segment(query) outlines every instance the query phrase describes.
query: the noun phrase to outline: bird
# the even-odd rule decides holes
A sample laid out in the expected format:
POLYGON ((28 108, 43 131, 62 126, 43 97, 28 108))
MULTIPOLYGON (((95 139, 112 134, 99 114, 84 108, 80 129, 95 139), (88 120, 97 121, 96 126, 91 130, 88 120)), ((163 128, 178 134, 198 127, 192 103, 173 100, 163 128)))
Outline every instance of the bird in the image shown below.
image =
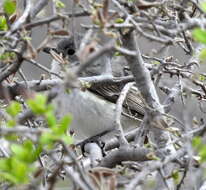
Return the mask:
MULTIPOLYGON (((116 102, 123 88, 126 83, 122 83, 106 84, 96 85, 92 85, 85 90, 79 88, 75 88, 66 93, 65 89, 61 87, 58 90, 58 96, 54 99, 54 103, 57 107, 57 117, 60 118, 65 115, 69 113, 74 117, 70 126, 70 130, 74 133, 75 142, 80 142, 92 137, 115 129, 115 120, 116 102)), ((144 115, 144 107, 140 97, 140 94, 136 86, 134 86, 130 89, 123 106, 123 113, 121 117, 121 122, 123 129, 127 131, 127 130, 135 128, 139 125, 144 115)), ((45 48, 43 52, 51 53, 51 50, 58 54, 61 54, 63 58, 68 60, 71 68, 79 66, 80 62, 77 55, 77 45, 75 45, 74 41, 71 36, 70 38, 60 40, 55 47, 51 48, 45 48)), ((106 73, 105 65, 111 61, 111 57, 107 54, 102 56, 93 63, 85 70, 79 75, 82 76, 87 77, 94 76, 98 76, 106 73)), ((61 74, 61 67, 57 60, 52 60, 52 71, 61 74)), ((119 73, 115 73, 115 66, 112 70, 114 75, 118 76, 123 75, 119 73)), ((115 62, 111 62, 111 67, 115 62)), ((122 72, 123 68, 121 69, 117 68, 122 72)))

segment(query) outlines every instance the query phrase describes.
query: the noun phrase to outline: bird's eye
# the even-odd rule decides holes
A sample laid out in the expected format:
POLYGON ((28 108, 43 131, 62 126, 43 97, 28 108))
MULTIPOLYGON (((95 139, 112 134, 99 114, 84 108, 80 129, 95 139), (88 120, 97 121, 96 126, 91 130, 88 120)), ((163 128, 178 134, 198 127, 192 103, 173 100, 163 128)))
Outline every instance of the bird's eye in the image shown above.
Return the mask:
POLYGON ((67 50, 67 54, 70 55, 74 55, 75 53, 75 49, 70 48, 70 49, 67 50))

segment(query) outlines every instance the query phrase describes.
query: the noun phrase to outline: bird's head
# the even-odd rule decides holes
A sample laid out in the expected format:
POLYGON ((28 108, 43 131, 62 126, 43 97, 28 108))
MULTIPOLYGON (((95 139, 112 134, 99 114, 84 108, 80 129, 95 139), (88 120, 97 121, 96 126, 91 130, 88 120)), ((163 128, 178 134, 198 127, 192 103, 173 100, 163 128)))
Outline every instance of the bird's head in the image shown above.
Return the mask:
POLYGON ((63 56, 63 58, 67 59, 71 64, 75 64, 78 63, 78 58, 76 54, 76 48, 73 37, 68 37, 70 38, 64 38, 59 41, 56 46, 57 47, 47 47, 43 48, 43 52, 50 54, 51 52, 51 50, 58 54, 63 56))

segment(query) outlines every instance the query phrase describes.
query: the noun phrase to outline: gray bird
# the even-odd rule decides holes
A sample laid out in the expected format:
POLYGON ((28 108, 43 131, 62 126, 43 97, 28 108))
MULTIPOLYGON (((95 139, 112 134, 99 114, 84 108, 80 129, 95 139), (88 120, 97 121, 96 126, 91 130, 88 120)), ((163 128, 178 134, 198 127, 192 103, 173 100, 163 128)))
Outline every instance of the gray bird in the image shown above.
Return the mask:
MULTIPOLYGON (((116 102, 125 83, 116 83, 114 84, 108 84, 94 85, 84 91, 80 89, 73 89, 70 93, 66 93, 63 88, 60 88, 57 98, 55 98, 54 102, 57 106, 57 116, 61 117, 66 114, 71 113, 73 117, 73 120, 70 128, 75 134, 75 138, 76 142, 84 140, 91 137, 102 133, 106 131, 111 131, 115 126, 115 116, 116 102)), ((123 105, 124 106, 123 113, 121 117, 121 123, 125 131, 126 130, 137 127, 141 121, 137 120, 142 118, 144 114, 144 110, 139 95, 137 88, 134 85, 130 90, 125 101, 123 105)), ((53 50, 57 53, 68 59, 71 65, 75 67, 79 64, 78 58, 76 54, 76 48, 73 39, 69 38, 61 40, 53 50)), ((111 59, 111 57, 107 55, 103 55, 82 73, 82 76, 97 76, 105 73, 105 66, 111 59)), ((53 59, 52 66, 52 71, 61 74, 61 68, 60 63, 53 59)), ((123 71, 123 67, 116 70, 117 62, 111 62, 112 73, 118 76, 123 75, 116 71, 123 71), (112 65, 115 63, 116 65, 112 65)), ((49 49, 45 49, 45 51, 49 52, 49 49)))

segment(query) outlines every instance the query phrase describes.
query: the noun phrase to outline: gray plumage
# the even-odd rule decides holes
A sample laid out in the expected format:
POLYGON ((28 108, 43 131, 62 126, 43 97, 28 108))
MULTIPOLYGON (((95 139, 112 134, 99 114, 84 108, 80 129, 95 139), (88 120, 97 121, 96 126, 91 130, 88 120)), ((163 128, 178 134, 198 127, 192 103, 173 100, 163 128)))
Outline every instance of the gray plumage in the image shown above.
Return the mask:
MULTIPOLYGON (((115 127, 114 123, 116 102, 120 93, 123 88, 125 84, 118 83, 116 84, 106 84, 91 86, 87 91, 82 91, 79 89, 74 89, 68 94, 61 88, 58 96, 54 101, 58 109, 57 110, 58 117, 61 117, 70 112, 73 116, 73 120, 71 125, 71 129, 75 132, 77 141, 85 139, 101 133, 105 131, 111 130, 115 127)), ((138 126, 139 122, 131 117, 137 117, 141 119, 144 114, 144 110, 142 106, 142 103, 139 97, 139 93, 136 87, 130 88, 130 90, 126 100, 123 105, 124 105, 124 112, 131 116, 129 117, 122 114, 121 120, 123 128, 133 128, 138 126)), ((68 59, 71 64, 75 62, 76 64, 78 61, 75 46, 71 38, 65 39, 59 42, 57 46, 57 52, 62 53, 64 57, 68 59)), ((82 73, 82 76, 95 76, 100 75, 105 73, 105 65, 108 64, 111 59, 108 55, 103 55, 82 73)), ((122 76, 123 70, 123 66, 122 63, 118 69, 122 73, 112 72, 116 75, 122 76)), ((112 67, 113 71, 116 71, 115 67, 112 67)), ((60 63, 54 63, 58 65, 60 63)))

